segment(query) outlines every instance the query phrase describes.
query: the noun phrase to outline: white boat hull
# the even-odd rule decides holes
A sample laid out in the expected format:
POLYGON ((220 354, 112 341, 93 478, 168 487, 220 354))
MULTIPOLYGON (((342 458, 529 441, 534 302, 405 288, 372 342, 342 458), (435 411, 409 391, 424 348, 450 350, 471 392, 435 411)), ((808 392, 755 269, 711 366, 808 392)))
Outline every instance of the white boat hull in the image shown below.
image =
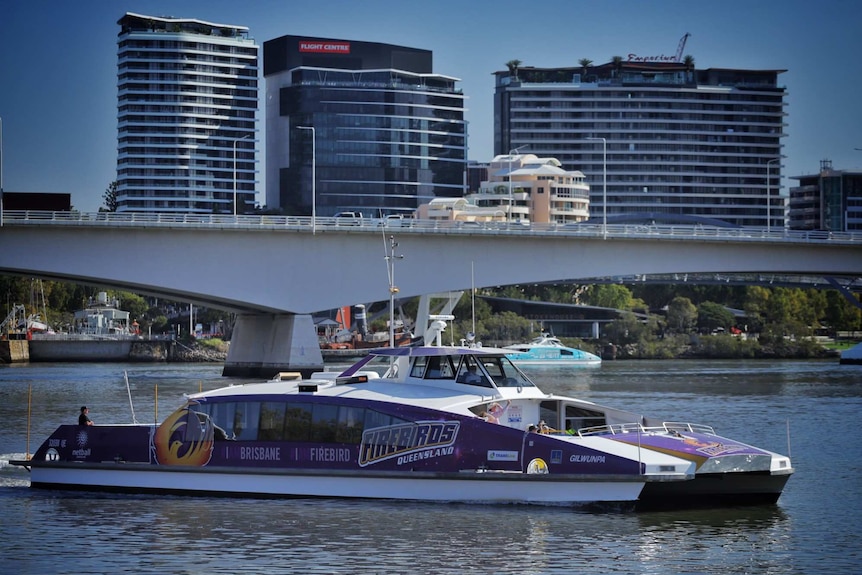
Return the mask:
POLYGON ((604 502, 636 502, 645 484, 645 480, 636 476, 541 475, 537 474, 486 472, 438 473, 363 473, 328 471, 247 470, 224 468, 163 467, 145 464, 111 463, 97 464, 55 463, 51 464, 37 464, 31 468, 31 485, 35 487, 106 491, 161 492, 196 494, 228 494, 248 496, 358 498, 447 502, 496 503, 518 503, 556 505, 571 505, 604 502))

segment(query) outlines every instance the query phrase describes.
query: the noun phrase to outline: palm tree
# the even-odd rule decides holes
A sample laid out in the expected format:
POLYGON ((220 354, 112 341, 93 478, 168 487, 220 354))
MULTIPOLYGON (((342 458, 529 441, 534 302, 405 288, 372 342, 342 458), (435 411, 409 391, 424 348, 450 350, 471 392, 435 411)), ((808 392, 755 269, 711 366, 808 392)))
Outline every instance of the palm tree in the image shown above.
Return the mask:
POLYGON ((687 71, 686 76, 687 81, 691 81, 693 78, 693 72, 695 65, 695 61, 694 57, 690 55, 686 55, 683 60, 685 66, 687 71))
POLYGON ((617 77, 619 76, 622 67, 623 59, 621 56, 613 56, 611 60, 614 67, 614 76, 617 77))
POLYGON ((506 65, 508 68, 510 74, 516 81, 518 78, 518 70, 522 62, 518 59, 514 59, 507 62, 506 65))
POLYGON ((583 58, 579 60, 579 63, 582 67, 582 79, 586 78, 587 73, 587 69, 593 62, 593 61, 587 58, 583 58))

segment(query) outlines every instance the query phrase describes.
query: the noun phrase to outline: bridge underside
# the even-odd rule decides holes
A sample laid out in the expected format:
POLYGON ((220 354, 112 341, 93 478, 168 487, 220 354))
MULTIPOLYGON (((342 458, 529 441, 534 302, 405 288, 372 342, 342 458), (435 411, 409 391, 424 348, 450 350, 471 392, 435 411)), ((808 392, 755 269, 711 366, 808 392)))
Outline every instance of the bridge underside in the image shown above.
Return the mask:
POLYGON ((243 314, 237 317, 228 354, 223 370, 223 376, 272 378, 277 373, 287 371, 299 372, 307 379, 314 371, 323 371, 323 360, 311 314, 243 314))

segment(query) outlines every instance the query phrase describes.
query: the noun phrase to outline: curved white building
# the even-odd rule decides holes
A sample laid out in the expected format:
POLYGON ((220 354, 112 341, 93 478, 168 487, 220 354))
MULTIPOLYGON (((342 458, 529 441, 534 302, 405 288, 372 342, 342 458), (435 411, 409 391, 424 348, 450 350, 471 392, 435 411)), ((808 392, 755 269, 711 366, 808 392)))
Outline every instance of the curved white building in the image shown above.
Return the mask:
POLYGON ((642 214, 689 215, 722 220, 735 225, 780 228, 784 226, 785 203, 780 196, 781 151, 785 125, 785 88, 776 83, 781 70, 695 69, 693 59, 680 62, 628 62, 616 57, 611 63, 567 68, 518 67, 496 72, 495 113, 495 154, 503 154, 514 149, 559 159, 562 164, 580 167, 591 186, 592 218, 603 211, 603 179, 607 177, 607 218, 642 214))
POLYGON ((243 26, 220 24, 191 19, 157 17, 126 13, 118 22, 121 28, 118 39, 118 127, 117 200, 119 212, 241 213, 253 210, 256 188, 256 117, 258 106, 258 47, 243 26))
POLYGON ((496 156, 491 162, 488 171, 490 180, 482 182, 478 191, 467 196, 468 202, 480 208, 498 208, 509 221, 528 223, 574 223, 587 220, 590 216, 590 188, 583 173, 579 171, 568 171, 562 168, 561 162, 555 158, 540 158, 533 154, 508 154, 496 156))

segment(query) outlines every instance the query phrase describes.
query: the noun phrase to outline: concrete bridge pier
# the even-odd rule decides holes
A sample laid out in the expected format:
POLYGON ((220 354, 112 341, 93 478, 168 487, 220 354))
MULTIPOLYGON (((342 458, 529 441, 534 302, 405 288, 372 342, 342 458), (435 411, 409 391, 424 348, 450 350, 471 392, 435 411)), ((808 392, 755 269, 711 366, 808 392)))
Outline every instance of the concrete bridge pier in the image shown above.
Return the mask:
POLYGON ((270 378, 280 371, 297 371, 302 373, 303 377, 309 377, 313 371, 323 371, 323 360, 311 314, 243 314, 238 317, 232 334, 228 355, 223 368, 223 376, 270 378))

